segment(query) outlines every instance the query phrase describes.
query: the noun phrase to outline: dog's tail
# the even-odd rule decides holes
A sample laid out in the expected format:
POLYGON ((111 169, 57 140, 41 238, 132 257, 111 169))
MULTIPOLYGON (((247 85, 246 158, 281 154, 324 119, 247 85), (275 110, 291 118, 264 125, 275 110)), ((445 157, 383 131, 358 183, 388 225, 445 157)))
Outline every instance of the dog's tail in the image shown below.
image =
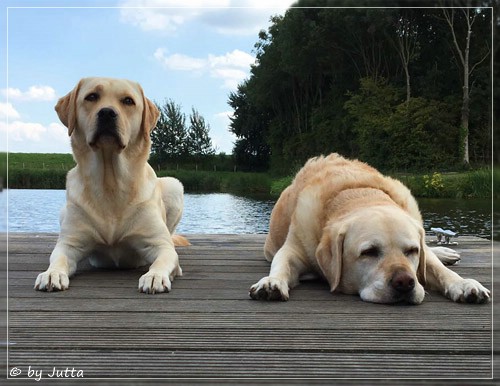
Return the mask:
POLYGON ((187 246, 191 245, 191 244, 186 237, 176 234, 172 235, 174 246, 187 246))

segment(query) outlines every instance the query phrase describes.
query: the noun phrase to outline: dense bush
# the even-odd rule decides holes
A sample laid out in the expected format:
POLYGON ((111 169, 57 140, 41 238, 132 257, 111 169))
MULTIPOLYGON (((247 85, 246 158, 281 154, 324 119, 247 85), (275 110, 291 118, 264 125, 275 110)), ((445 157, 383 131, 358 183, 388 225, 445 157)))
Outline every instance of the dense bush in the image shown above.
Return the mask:
POLYGON ((448 170, 455 168, 461 159, 458 145, 459 131, 455 124, 457 120, 456 107, 447 103, 423 98, 412 98, 408 101, 401 102, 400 91, 382 80, 375 81, 369 77, 361 80, 361 86, 359 92, 351 95, 349 100, 345 104, 353 128, 358 138, 359 158, 372 165, 383 170, 429 170, 438 168, 448 170))

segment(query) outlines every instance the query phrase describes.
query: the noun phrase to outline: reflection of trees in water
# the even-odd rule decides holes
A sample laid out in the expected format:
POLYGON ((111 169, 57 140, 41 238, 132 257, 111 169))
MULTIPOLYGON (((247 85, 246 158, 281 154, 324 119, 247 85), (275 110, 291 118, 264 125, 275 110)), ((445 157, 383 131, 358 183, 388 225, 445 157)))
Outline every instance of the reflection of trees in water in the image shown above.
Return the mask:
POLYGON ((457 232, 461 235, 473 235, 490 238, 492 230, 491 200, 485 199, 459 200, 441 199, 418 199, 419 204, 424 220, 424 227, 426 231, 430 233, 430 227, 439 227, 457 232))

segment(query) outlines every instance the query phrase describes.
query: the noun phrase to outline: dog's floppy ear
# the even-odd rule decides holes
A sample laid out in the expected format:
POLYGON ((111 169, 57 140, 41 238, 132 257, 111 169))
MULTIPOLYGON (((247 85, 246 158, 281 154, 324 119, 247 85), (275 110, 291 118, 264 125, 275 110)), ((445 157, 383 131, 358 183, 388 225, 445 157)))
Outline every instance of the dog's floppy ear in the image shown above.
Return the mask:
POLYGON ((424 286, 425 286, 426 282, 426 251, 425 236, 425 232, 422 228, 420 231, 420 246, 419 263, 417 271, 417 278, 420 283, 424 286))
POLYGON ((84 79, 81 79, 74 89, 65 96, 59 99, 55 107, 55 111, 57 112, 58 116, 61 121, 68 129, 68 134, 70 137, 75 128, 77 123, 77 107, 76 102, 80 87, 84 79))
POLYGON ((143 103, 144 107, 143 109, 141 129, 145 139, 148 140, 151 132, 155 127, 159 117, 160 113, 157 107, 152 101, 145 97, 144 92, 141 87, 141 91, 143 99, 143 103))
POLYGON ((345 227, 341 226, 331 226, 333 227, 328 227, 326 232, 324 232, 316 251, 315 256, 318 264, 324 276, 327 280, 330 286, 330 291, 333 292, 337 287, 339 285, 342 271, 343 247, 345 235, 345 227))

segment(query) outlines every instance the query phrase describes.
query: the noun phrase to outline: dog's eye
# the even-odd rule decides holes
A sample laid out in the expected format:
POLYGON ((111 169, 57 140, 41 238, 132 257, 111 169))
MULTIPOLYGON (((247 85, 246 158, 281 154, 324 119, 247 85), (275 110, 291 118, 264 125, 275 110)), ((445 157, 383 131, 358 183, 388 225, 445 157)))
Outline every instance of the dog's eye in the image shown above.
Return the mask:
POLYGON ((99 95, 96 93, 91 93, 85 97, 85 100, 88 101, 93 102, 98 100, 99 99, 99 95))
POLYGON ((412 256, 418 254, 419 250, 417 247, 413 247, 405 250, 404 253, 407 256, 412 256))
POLYGON ((123 104, 128 105, 135 105, 135 103, 133 99, 129 97, 125 97, 122 101, 123 104))
POLYGON ((361 254, 363 256, 376 258, 380 256, 380 249, 377 247, 371 247, 362 251, 361 254))

